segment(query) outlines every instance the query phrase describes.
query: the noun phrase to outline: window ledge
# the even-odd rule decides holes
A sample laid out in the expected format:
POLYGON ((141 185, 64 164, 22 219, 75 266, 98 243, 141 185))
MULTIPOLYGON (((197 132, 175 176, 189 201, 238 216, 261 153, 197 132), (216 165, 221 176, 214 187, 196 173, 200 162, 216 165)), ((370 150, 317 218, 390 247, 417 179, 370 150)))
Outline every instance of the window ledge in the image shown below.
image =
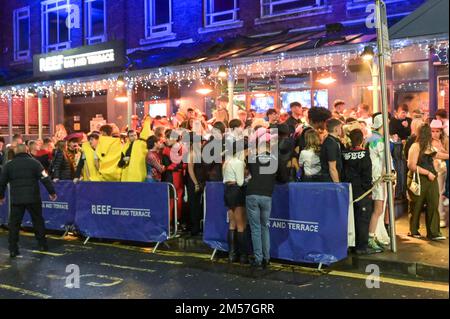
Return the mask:
POLYGON ((141 44, 139 45, 144 45, 157 43, 171 41, 171 40, 175 40, 177 36, 176 33, 171 33, 167 34, 159 36, 156 35, 145 39, 140 39, 139 43, 141 44))
MULTIPOLYGON (((373 4, 374 2, 370 0, 353 1, 349 0, 351 1, 347 1, 347 11, 363 9, 365 10, 368 4, 373 4)), ((385 0, 384 2, 387 4, 397 3, 400 2, 404 2, 404 0, 385 0)))
POLYGON ((198 33, 201 34, 228 30, 238 28, 240 28, 244 26, 244 22, 241 20, 237 20, 239 21, 234 21, 226 24, 218 25, 211 25, 204 27, 198 29, 198 33))
POLYGON ((12 66, 16 66, 21 65, 28 64, 33 62, 31 58, 27 58, 25 59, 14 60, 9 64, 12 66))
POLYGON ((306 9, 303 11, 291 12, 284 14, 275 15, 263 17, 255 19, 255 25, 267 24, 269 23, 278 22, 312 16, 332 13, 332 5, 325 5, 317 7, 314 8, 306 9))

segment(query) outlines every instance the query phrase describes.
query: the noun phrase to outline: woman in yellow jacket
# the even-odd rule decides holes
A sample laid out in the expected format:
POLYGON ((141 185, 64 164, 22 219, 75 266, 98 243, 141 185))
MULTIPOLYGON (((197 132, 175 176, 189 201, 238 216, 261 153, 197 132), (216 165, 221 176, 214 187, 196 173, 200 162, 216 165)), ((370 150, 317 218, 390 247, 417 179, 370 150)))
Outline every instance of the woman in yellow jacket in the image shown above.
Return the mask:
POLYGON ((94 181, 96 182, 102 180, 98 170, 98 158, 95 151, 97 147, 100 137, 98 133, 93 133, 88 136, 88 141, 82 144, 82 153, 80 161, 79 161, 75 175, 75 182, 79 181, 82 176, 83 181, 94 181))
POLYGON ((148 152, 147 147, 146 141, 139 139, 136 132, 130 129, 127 134, 128 140, 123 149, 121 159, 119 162, 119 166, 122 170, 121 181, 124 182, 144 182, 147 176, 146 157, 148 152))

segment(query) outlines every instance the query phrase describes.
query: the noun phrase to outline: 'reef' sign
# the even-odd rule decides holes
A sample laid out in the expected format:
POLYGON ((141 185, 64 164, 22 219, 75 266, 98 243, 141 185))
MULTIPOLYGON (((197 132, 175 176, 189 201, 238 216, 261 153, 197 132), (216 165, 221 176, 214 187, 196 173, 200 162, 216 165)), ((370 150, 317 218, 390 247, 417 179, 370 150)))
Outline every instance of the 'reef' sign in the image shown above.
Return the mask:
POLYGON ((117 41, 113 41, 96 45, 86 46, 81 47, 64 51, 53 52, 48 54, 34 55, 33 60, 34 76, 37 77, 57 75, 90 70, 120 67, 123 67, 125 63, 125 54, 123 42, 117 41))

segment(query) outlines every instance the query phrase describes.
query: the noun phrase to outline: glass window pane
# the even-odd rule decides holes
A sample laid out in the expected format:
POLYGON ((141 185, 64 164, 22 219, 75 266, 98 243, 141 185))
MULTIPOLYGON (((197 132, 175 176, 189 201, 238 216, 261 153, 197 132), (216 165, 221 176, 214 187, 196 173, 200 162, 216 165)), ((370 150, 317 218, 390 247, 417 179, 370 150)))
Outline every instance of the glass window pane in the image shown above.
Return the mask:
POLYGON ((283 90, 291 90, 306 89, 310 88, 310 78, 309 74, 302 74, 298 75, 287 75, 280 78, 280 89, 283 90))
POLYGON ((91 3, 91 20, 92 25, 91 36, 100 36, 104 35, 104 0, 97 0, 91 3))
POLYGON ((19 51, 24 51, 29 50, 29 19, 20 19, 19 22, 18 30, 19 34, 19 51))
POLYGON ((213 18, 213 22, 221 22, 226 21, 233 20, 233 13, 228 13, 230 14, 224 14, 216 16, 213 18))
POLYGON ((233 10, 234 8, 234 0, 213 0, 214 4, 214 13, 225 11, 233 10))
POLYGON ((428 79, 428 73, 429 67, 427 61, 423 61, 421 62, 416 62, 398 63, 393 65, 394 72, 394 81, 404 81, 422 79, 428 79))
POLYGON ((264 79, 258 78, 253 78, 248 80, 248 90, 251 91, 271 91, 276 89, 276 84, 274 80, 272 79, 262 78, 264 79))
POLYGON ((57 29, 58 25, 57 16, 57 12, 52 12, 48 13, 48 44, 57 44, 58 42, 58 38, 57 29))
POLYGON ((276 5, 274 5, 273 9, 274 13, 282 13, 286 11, 291 11, 299 8, 316 5, 316 0, 296 0, 298 1, 293 1, 276 5))
POLYGON ((69 30, 67 26, 67 22, 68 14, 67 10, 64 8, 65 9, 61 9, 58 11, 59 15, 59 20, 58 18, 59 26, 59 42, 65 42, 69 41, 69 30))
POLYGON ((152 25, 155 25, 166 24, 170 22, 170 5, 169 0, 152 0, 154 1, 153 14, 153 21, 152 25))

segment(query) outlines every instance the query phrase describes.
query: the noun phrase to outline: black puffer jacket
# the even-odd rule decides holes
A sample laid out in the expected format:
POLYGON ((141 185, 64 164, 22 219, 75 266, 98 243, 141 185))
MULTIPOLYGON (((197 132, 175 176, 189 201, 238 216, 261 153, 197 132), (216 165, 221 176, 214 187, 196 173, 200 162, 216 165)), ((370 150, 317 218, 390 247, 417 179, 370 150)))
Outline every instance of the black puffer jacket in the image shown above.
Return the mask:
POLYGON ((351 150, 347 150, 343 152, 343 176, 342 181, 352 184, 353 195, 354 199, 362 195, 372 187, 372 165, 369 151, 362 149, 353 149, 351 150))
POLYGON ((56 193, 53 185, 41 164, 29 155, 24 153, 21 154, 17 154, 14 159, 6 164, 3 168, 0 178, 0 198, 4 198, 5 191, 8 183, 10 184, 11 205, 19 205, 40 203, 41 199, 39 181, 43 183, 50 195, 56 193))
POLYGON ((62 151, 57 151, 53 162, 53 168, 52 177, 53 179, 66 180, 70 180, 74 179, 75 175, 74 169, 71 168, 71 165, 68 158, 66 157, 62 151))

